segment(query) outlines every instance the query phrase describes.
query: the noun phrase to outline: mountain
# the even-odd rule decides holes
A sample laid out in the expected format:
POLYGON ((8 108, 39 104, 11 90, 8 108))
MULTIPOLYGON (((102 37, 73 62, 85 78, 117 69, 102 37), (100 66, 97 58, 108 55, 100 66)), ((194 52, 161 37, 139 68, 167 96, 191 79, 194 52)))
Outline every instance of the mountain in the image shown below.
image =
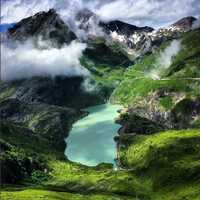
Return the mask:
POLYGON ((128 57, 130 60, 134 60, 139 57, 144 55, 146 53, 151 52, 153 48, 159 46, 163 42, 169 40, 176 39, 181 37, 181 33, 187 31, 191 29, 192 25, 196 18, 192 17, 186 17, 180 20, 173 24, 168 27, 155 30, 151 27, 139 27, 117 20, 112 21, 108 22, 103 22, 97 15, 86 9, 84 9, 77 13, 77 19, 80 24, 79 28, 83 30, 88 34, 89 38, 95 40, 96 37, 102 37, 105 39, 108 46, 112 46, 113 44, 117 45, 118 50, 128 57))
MULTIPOLYGON (((78 29, 84 32, 87 37, 85 42, 89 43, 85 53, 86 58, 96 64, 113 65, 110 63, 114 63, 114 65, 127 66, 137 58, 151 51, 155 47, 159 46, 164 41, 179 38, 182 32, 189 30, 196 19, 192 17, 186 17, 173 24, 167 28, 156 30, 150 27, 139 27, 116 20, 108 22, 103 22, 99 17, 89 10, 83 9, 77 13, 75 19, 78 25, 78 29), (111 55, 109 59, 105 58, 108 54, 111 55), (94 55, 100 55, 95 59, 94 55)), ((77 39, 76 35, 64 21, 60 17, 55 10, 52 9, 47 12, 41 12, 31 17, 24 19, 8 30, 9 36, 15 40, 25 40, 30 37, 36 37, 40 36, 44 40, 50 40, 55 45, 61 46, 66 43, 67 44, 73 40, 77 39)), ((83 38, 78 38, 80 41, 83 38)))
POLYGON ((22 41, 27 39, 31 37, 43 37, 40 39, 47 40, 52 40, 55 44, 55 42, 60 45, 64 43, 69 43, 77 38, 75 34, 71 31, 70 31, 68 27, 56 12, 53 8, 47 12, 40 12, 36 14, 35 15, 22 20, 14 25, 14 27, 10 28, 8 31, 9 36, 13 39, 22 41))
POLYGON ((114 32, 114 31, 118 33, 118 34, 125 35, 128 37, 137 32, 152 32, 154 29, 150 27, 139 27, 129 24, 126 23, 118 20, 114 20, 116 21, 112 21, 105 23, 107 22, 100 22, 99 24, 104 30, 106 32, 109 34, 110 32, 114 32))
POLYGON ((105 42, 105 45, 112 49, 113 46, 117 48, 119 52, 120 52, 130 60, 132 61, 133 60, 141 54, 146 52, 150 42, 146 37, 147 33, 152 32, 154 29, 150 27, 139 27, 117 20, 108 22, 104 22, 95 14, 89 10, 85 9, 83 9, 77 13, 77 17, 76 18, 79 23, 79 28, 84 31, 85 31, 89 38, 89 39, 94 41, 99 37, 104 38, 105 42))
POLYGON ((191 29, 191 28, 193 24, 197 19, 195 17, 189 16, 190 17, 186 17, 179 20, 170 26, 171 27, 173 27, 182 31, 186 31, 190 29, 191 29))

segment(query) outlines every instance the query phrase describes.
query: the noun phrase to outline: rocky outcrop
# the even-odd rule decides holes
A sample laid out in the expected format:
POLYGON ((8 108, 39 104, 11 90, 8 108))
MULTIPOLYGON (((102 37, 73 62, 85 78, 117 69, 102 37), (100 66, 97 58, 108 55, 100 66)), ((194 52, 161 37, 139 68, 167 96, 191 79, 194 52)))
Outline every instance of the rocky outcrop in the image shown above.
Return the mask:
POLYGON ((175 130, 176 129, 187 129, 188 127, 191 128, 200 128, 200 97, 190 98, 188 98, 186 97, 175 105, 173 109, 171 111, 171 115, 175 130))
POLYGON ((13 123, 19 126, 25 127, 30 130, 34 133, 41 135, 39 136, 48 140, 50 144, 54 144, 59 148, 64 149, 65 146, 64 139, 68 134, 74 121, 80 118, 84 113, 69 108, 65 108, 39 103, 34 103, 30 104, 22 102, 16 99, 10 99, 3 101, 0 105, 0 121, 5 121, 13 123))
POLYGON ((165 130, 180 130, 190 128, 199 128, 200 126, 199 119, 200 121, 200 101, 199 97, 193 98, 186 98, 184 95, 176 93, 163 93, 157 92, 145 98, 147 99, 141 103, 135 106, 131 106, 130 108, 122 110, 119 119, 116 120, 116 122, 121 124, 122 128, 120 129, 119 134, 127 134, 131 133, 140 134, 150 134, 158 132, 165 130), (171 108, 167 110, 163 108, 163 105, 161 105, 161 99, 165 97, 169 97, 173 99, 174 104, 171 108))

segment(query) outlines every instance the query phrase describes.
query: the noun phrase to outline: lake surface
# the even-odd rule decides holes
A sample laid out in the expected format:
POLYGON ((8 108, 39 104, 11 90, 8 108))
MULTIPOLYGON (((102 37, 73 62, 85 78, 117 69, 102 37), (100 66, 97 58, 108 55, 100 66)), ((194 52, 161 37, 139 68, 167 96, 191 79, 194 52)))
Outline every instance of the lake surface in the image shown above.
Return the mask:
POLYGON ((114 122, 114 118, 118 116, 117 110, 121 109, 123 107, 118 105, 106 104, 102 105, 90 107, 84 110, 89 112, 89 115, 82 119, 76 122, 73 126, 68 138, 66 138, 67 147, 65 151, 65 155, 67 156, 69 160, 83 164, 89 166, 95 166, 101 163, 110 163, 115 164, 116 152, 117 152, 116 148, 116 144, 113 138, 117 135, 117 131, 121 126, 114 122))

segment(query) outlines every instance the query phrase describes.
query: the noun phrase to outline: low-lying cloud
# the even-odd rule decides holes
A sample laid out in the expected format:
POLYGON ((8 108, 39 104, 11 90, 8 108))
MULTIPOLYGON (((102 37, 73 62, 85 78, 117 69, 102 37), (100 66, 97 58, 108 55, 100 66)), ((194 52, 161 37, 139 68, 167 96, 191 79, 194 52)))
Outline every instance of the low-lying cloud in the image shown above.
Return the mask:
POLYGON ((181 47, 181 41, 179 40, 173 40, 167 48, 162 52, 161 52, 160 56, 157 61, 157 65, 160 66, 165 67, 163 68, 168 68, 172 63, 172 58, 180 51, 181 47))
POLYGON ((18 79, 26 78, 30 78, 34 76, 50 76, 52 77, 60 75, 69 77, 76 76, 82 76, 86 77, 89 75, 89 71, 81 65, 79 59, 81 58, 83 50, 86 48, 86 44, 74 41, 70 44, 66 45, 59 49, 51 47, 48 43, 43 42, 39 42, 42 48, 36 48, 32 40, 29 40, 24 43, 16 43, 12 44, 8 43, 3 43, 1 46, 1 53, 2 51, 1 62, 2 80, 7 81, 18 79))
POLYGON ((155 67, 154 69, 149 72, 151 73, 147 73, 147 77, 148 76, 154 79, 160 79, 163 71, 169 68, 172 63, 173 59, 173 57, 177 55, 181 48, 181 40, 173 40, 169 46, 162 52, 160 54, 157 60, 156 59, 155 67))
POLYGON ((200 18, 199 18, 193 22, 192 29, 193 30, 200 28, 200 18))

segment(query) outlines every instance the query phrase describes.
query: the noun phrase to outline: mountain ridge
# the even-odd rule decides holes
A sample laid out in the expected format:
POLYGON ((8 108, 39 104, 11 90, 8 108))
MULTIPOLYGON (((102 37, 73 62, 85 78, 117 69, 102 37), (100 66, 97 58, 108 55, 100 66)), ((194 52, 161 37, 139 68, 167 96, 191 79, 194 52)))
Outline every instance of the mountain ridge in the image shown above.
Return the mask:
MULTIPOLYGON (((166 28, 163 28, 156 30, 150 27, 138 27, 118 20, 114 21, 106 22, 101 21, 99 17, 89 10, 85 9, 78 12, 76 16, 76 19, 79 24, 78 29, 85 31, 85 33, 89 39, 95 41, 99 37, 105 38, 105 44, 107 48, 113 51, 110 47, 115 42, 119 47, 119 51, 127 57, 127 59, 132 61, 137 58, 151 51, 155 47, 160 45, 164 41, 179 38, 182 32, 188 31, 191 27, 196 18, 192 17, 187 17, 183 18, 166 28), (93 30, 90 34, 90 29, 95 29, 96 26, 97 33, 93 30)), ((54 9, 51 9, 47 12, 41 12, 36 14, 32 17, 29 17, 16 24, 8 30, 8 34, 12 38, 16 40, 24 40, 30 36, 42 36, 44 40, 52 40, 59 44, 59 46, 64 44, 69 43, 73 40, 77 39, 76 33, 74 33, 70 28, 59 16, 54 9), (36 22, 40 21, 40 23, 36 22)), ((79 40, 83 40, 80 37, 79 40)), ((85 42, 87 43, 87 39, 85 42)))

